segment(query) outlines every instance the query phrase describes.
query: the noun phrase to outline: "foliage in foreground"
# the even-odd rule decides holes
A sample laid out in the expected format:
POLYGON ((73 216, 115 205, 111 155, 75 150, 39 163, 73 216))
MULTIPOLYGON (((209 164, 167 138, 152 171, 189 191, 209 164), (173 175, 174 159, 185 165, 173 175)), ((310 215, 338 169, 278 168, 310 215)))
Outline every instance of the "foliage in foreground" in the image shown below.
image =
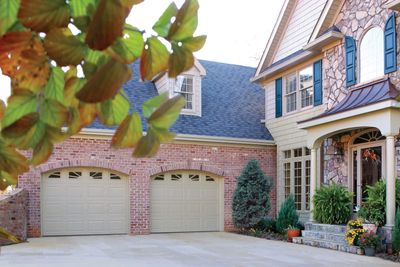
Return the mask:
MULTIPOLYGON (((363 201, 362 206, 359 212, 358 211, 358 216, 366 220, 379 226, 385 225, 386 221, 386 184, 384 180, 380 180, 373 186, 367 186, 367 198, 363 201)), ((396 179, 396 207, 400 207, 400 181, 396 179)))
POLYGON ((1 227, 0 228, 0 240, 3 239, 11 241, 15 243, 20 243, 21 241, 20 239, 5 229, 1 227))
POLYGON ((197 14, 199 6, 197 0, 186 0, 180 9, 172 2, 153 26, 155 34, 145 39, 142 31, 125 22, 133 6, 144 0, 0 0, 0 67, 3 74, 11 78, 12 93, 7 106, 0 100, 1 135, 0 140, 0 190, 11 184, 16 184, 18 175, 28 170, 28 164, 38 165, 46 161, 50 157, 54 145, 77 133, 98 118, 101 123, 108 126, 118 126, 112 140, 112 146, 116 148, 134 148, 133 155, 139 157, 152 156, 157 152, 160 143, 170 141, 175 135, 168 131, 178 117, 185 100, 180 96, 170 99, 165 95, 158 96, 144 103, 142 115, 147 123, 147 132, 144 136, 139 112, 131 111, 130 102, 121 86, 131 78, 132 69, 129 65, 140 58, 140 75, 143 80, 150 80, 160 73, 168 71, 169 77, 174 77, 193 66, 194 60, 193 53, 201 48, 205 43, 206 36, 193 36, 198 24, 197 14), (31 149, 32 155, 29 160, 18 151, 31 149))
POLYGON ((233 196, 232 213, 234 226, 238 229, 248 229, 252 228, 259 223, 261 219, 266 218, 270 210, 271 205, 269 196, 272 186, 272 181, 270 177, 265 176, 257 160, 250 160, 242 171, 241 175, 237 179, 237 186, 233 196))
POLYGON ((393 237, 392 242, 394 251, 398 253, 400 252, 400 209, 399 207, 397 208, 395 224, 393 231, 393 237))
POLYGON ((352 195, 347 189, 342 186, 336 184, 332 184, 327 186, 323 186, 318 190, 315 193, 313 200, 314 206, 313 215, 315 220, 320 223, 327 224, 343 224, 347 223, 351 215, 352 209, 352 195))
POLYGON ((280 209, 276 222, 276 227, 278 232, 283 233, 291 226, 297 226, 299 223, 299 217, 296 210, 294 198, 292 194, 291 193, 283 203, 280 209))

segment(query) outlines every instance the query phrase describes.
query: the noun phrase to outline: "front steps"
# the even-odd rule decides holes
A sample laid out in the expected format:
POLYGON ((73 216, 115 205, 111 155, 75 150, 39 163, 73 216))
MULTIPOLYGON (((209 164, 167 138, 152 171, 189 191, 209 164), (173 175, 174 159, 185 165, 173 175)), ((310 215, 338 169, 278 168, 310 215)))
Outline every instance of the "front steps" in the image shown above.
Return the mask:
POLYGON ((346 226, 340 225, 332 225, 312 223, 305 223, 305 230, 302 231, 302 237, 297 237, 293 238, 293 243, 307 245, 317 247, 331 249, 351 253, 356 254, 360 254, 361 252, 360 248, 355 246, 349 246, 345 240, 346 226))

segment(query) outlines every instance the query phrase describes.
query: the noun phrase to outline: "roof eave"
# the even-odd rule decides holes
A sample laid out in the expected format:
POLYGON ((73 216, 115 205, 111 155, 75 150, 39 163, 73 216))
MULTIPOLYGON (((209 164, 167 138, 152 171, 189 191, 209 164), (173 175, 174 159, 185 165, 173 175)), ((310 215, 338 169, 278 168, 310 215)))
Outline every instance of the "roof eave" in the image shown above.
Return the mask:
POLYGON ((336 41, 341 40, 344 38, 344 34, 341 33, 336 31, 330 31, 322 35, 302 48, 307 51, 321 52, 323 47, 324 47, 336 41))
POLYGON ((392 0, 394 1, 390 1, 390 2, 385 4, 384 7, 392 10, 399 11, 400 11, 400 0, 392 0))
POLYGON ((313 51, 303 51, 302 53, 283 62, 272 67, 267 68, 265 71, 254 77, 249 80, 252 82, 259 82, 266 79, 270 78, 275 75, 288 69, 293 67, 302 62, 315 56, 317 54, 313 51))

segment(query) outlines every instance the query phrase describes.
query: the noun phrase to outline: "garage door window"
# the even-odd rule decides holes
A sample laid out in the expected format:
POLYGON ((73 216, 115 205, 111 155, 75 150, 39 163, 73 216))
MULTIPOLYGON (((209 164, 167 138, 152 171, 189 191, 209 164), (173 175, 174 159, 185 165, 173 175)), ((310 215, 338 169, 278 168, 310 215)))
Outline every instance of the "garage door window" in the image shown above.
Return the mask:
POLYGON ((121 177, 115 174, 111 173, 110 175, 110 179, 115 180, 121 180, 121 177))
POLYGON ((174 181, 180 181, 182 179, 182 175, 180 174, 172 174, 171 176, 171 180, 174 181))
POLYGON ((102 179, 102 173, 100 172, 90 172, 90 176, 94 179, 102 179))
POLYGON ((52 178, 60 178, 61 176, 60 172, 55 172, 49 175, 50 180, 52 178))
POLYGON ((215 181, 213 177, 207 176, 206 177, 206 181, 209 182, 214 182, 215 181))
POLYGON ((164 181, 165 177, 164 179, 164 175, 157 175, 157 176, 153 178, 153 180, 158 181, 164 181))
POLYGON ((72 179, 77 179, 82 176, 82 172, 69 172, 69 178, 72 179))
POLYGON ((189 177, 190 180, 196 182, 200 180, 200 179, 199 175, 196 175, 190 174, 189 177))

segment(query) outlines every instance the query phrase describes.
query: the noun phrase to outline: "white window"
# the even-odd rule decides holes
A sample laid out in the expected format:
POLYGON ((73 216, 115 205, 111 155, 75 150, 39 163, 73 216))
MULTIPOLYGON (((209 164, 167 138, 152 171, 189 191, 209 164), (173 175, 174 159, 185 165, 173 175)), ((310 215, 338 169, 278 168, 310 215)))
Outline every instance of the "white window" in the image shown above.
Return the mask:
POLYGON ((374 27, 367 32, 362 39, 360 47, 360 71, 359 69, 360 77, 360 82, 365 82, 370 81, 383 76, 384 74, 384 43, 383 30, 379 27, 374 27))
POLYGON ((308 211, 310 204, 310 177, 311 171, 310 150, 304 147, 302 148, 297 148, 289 150, 283 151, 283 169, 284 191, 284 197, 287 198, 290 193, 293 194, 295 202, 296 209, 300 211, 308 211))
POLYGON ((187 76, 178 76, 176 79, 175 85, 174 92, 182 95, 186 101, 185 105, 183 109, 192 110, 193 110, 193 97, 194 89, 193 91, 194 85, 194 81, 193 77, 187 76))
POLYGON ((288 113, 305 108, 313 105, 313 66, 309 66, 299 71, 291 74, 285 77, 285 108, 286 106, 285 112, 288 113))

